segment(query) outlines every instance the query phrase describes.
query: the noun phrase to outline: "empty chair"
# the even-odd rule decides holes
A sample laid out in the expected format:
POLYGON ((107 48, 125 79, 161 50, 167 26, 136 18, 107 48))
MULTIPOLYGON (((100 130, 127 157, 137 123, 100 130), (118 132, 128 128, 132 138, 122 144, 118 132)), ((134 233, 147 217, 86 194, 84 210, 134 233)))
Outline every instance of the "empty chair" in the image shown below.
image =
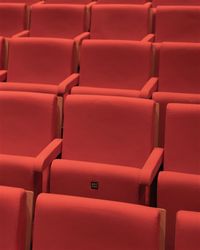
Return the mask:
POLYGON ((87 29, 87 16, 86 9, 85 5, 72 5, 68 4, 64 6, 60 4, 39 4, 31 7, 31 16, 30 31, 26 33, 31 37, 53 37, 62 38, 75 39, 79 40, 80 36, 86 36, 90 33, 84 33, 87 29))
POLYGON ((150 7, 150 5, 126 5, 104 4, 97 4, 92 6, 91 28, 90 37, 92 39, 107 39, 130 40, 142 40, 147 39, 147 35, 151 32, 150 7))
POLYGON ((133 249, 142 250, 146 249, 151 250, 161 250, 164 239, 164 229, 165 211, 161 209, 116 202, 69 196, 48 194, 41 194, 37 200, 34 224, 33 245, 33 250, 62 250, 66 249, 75 250, 87 250, 91 249, 100 250, 105 249, 126 250, 133 249))
POLYGON ((151 78, 152 70, 152 47, 151 43, 145 43, 129 41, 99 40, 85 40, 81 46, 80 65, 80 73, 79 86, 72 88, 72 94, 88 94, 109 95, 133 97, 140 97, 147 98, 151 97, 153 91, 157 90, 157 78, 151 78))
POLYGON ((184 6, 162 6, 156 8, 156 12, 155 33, 155 41, 158 42, 194 42, 200 42, 200 32, 199 28, 200 24, 200 7, 184 6))
POLYGON ((98 0, 97 3, 104 4, 104 3, 107 4, 145 4, 145 3, 150 1, 147 0, 98 0))
POLYGON ((176 220, 176 233, 175 250, 198 250, 200 246, 200 236, 199 238, 200 232, 200 212, 184 211, 180 211, 177 213, 176 220))
POLYGON ((56 139, 57 135, 57 98, 55 95, 34 93, 0 91, 0 161, 0 185, 19 187, 33 191, 37 194, 37 193, 47 189, 48 174, 50 162, 59 154, 60 148, 60 139, 56 139))
POLYGON ((71 74, 75 71, 76 65, 76 57, 75 48, 73 40, 50 38, 16 38, 10 40, 9 45, 8 65, 7 78, 7 83, 0 83, 0 90, 5 90, 26 91, 35 92, 50 93, 62 95, 63 93, 68 92, 70 84, 72 84, 74 77, 76 78, 76 74, 71 74))
POLYGON ((30 237, 28 243, 28 233, 30 233, 30 215, 28 210, 31 209, 31 201, 29 201, 27 193, 23 189, 7 187, 0 186, 0 249, 5 249, 6 250, 10 249, 15 250, 23 250, 28 249, 28 245, 30 248, 30 237))
POLYGON ((177 6, 178 5, 182 6, 187 5, 185 6, 196 5, 200 5, 200 4, 199 0, 152 0, 153 6, 154 7, 162 5, 171 5, 169 6, 175 5, 177 6))
MULTIPOLYGON (((158 207, 161 207, 167 210, 166 244, 166 249, 169 250, 174 249, 175 228, 176 212, 180 210, 187 210, 200 211, 200 162, 199 158, 200 146, 200 135, 199 131, 200 125, 200 105, 194 104, 168 104, 167 109, 164 154, 164 171, 159 173, 158 182, 158 207)), ((191 247, 190 249, 195 249, 191 247)))
POLYGON ((0 3, 0 16, 1 20, 0 25, 0 36, 9 37, 11 37, 22 31, 26 28, 26 5, 24 4, 18 4, 0 3))
POLYGON ((156 104, 151 100, 106 96, 69 95, 65 100, 64 111, 64 133, 62 151, 62 159, 58 159, 53 162, 51 170, 50 192, 57 193, 82 196, 137 203, 149 203, 145 189, 149 189, 162 161, 163 150, 155 147, 156 104))
POLYGON ((199 85, 200 77, 199 71, 200 63, 200 45, 196 43, 163 43, 160 48, 159 65, 159 77, 158 92, 153 93, 153 99, 160 104, 160 145, 163 145, 164 141, 164 135, 165 117, 166 105, 169 103, 179 102, 182 103, 200 103, 200 83, 199 85))

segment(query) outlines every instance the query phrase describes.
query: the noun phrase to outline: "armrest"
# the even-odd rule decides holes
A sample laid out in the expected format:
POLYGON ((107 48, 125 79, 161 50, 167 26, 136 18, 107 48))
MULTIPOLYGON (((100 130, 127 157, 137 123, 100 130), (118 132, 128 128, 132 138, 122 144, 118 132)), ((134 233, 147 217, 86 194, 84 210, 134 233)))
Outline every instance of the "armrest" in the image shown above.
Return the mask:
POLYGON ((145 185, 146 185, 150 186, 158 172, 161 165, 163 161, 163 156, 164 152, 163 148, 154 148, 149 157, 145 163, 143 168, 141 169, 140 184, 145 185))
POLYGON ((71 75, 63 81, 58 85, 58 94, 62 95, 63 94, 70 91, 72 87, 76 86, 77 84, 78 86, 79 80, 79 74, 77 73, 75 73, 71 75))
POLYGON ((35 159, 35 163, 34 170, 40 172, 42 171, 51 164, 51 163, 61 152, 62 143, 62 139, 54 139, 51 143, 46 146, 35 159))
POLYGON ((30 31, 29 30, 25 30, 23 31, 18 33, 12 36, 13 38, 22 37, 29 37, 30 33, 30 31))
POLYGON ((97 3, 97 0, 91 2, 87 4, 86 3, 86 7, 89 9, 90 8, 97 3))
POLYGON ((153 93, 153 92, 157 91, 158 87, 158 78, 156 77, 152 77, 152 79, 151 77, 143 87, 141 90, 140 95, 141 98, 151 98, 153 93))
POLYGON ((0 70, 0 82, 5 82, 7 79, 7 70, 0 70))
POLYGON ((74 38, 76 44, 80 45, 84 39, 89 39, 90 37, 90 32, 84 32, 80 34, 75 37, 74 38))
POLYGON ((153 42, 155 38, 155 35, 153 34, 149 34, 147 35, 140 41, 145 42, 153 42))

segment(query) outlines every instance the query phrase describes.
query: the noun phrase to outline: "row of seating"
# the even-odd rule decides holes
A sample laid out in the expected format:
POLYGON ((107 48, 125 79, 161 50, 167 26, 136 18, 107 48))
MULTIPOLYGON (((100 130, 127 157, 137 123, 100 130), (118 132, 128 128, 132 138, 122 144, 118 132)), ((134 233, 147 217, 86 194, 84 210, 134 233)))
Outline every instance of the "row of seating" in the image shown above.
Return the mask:
POLYGON ((0 4, 0 16, 1 20, 0 27, 0 35, 6 37, 18 37, 22 36, 35 37, 52 37, 72 39, 79 41, 85 38, 96 39, 111 39, 126 40, 164 42, 200 42, 200 33, 199 29, 200 21, 200 7, 172 7, 159 7, 154 10, 154 17, 152 18, 150 4, 143 5, 106 5, 94 4, 91 8, 91 27, 89 27, 90 13, 84 5, 78 5, 40 4, 34 5, 31 9, 31 18, 28 18, 27 10, 24 4, 0 4), (30 22, 30 28, 27 23, 28 19, 30 22), (152 27, 153 22, 155 27, 152 27))
MULTIPOLYGON (((114 250, 128 250, 132 249, 143 250, 164 250, 165 218, 165 211, 158 208, 153 208, 119 202, 60 195, 50 194, 40 194, 37 199, 33 227, 33 250, 62 250, 66 249, 75 250, 79 249, 84 250, 92 249, 99 250, 105 249, 114 250)), ((25 250, 30 250, 30 244, 32 223, 32 210, 31 193, 19 188, 4 187, 0 186, 0 230, 1 234, 0 241, 0 249, 25 250)), ((196 212, 180 211, 176 215, 175 250, 197 250, 200 243, 199 239, 200 227, 200 213, 196 212)))
POLYGON ((200 207, 200 202, 198 198, 200 194, 199 160, 200 144, 199 130, 200 124, 200 106, 193 104, 169 104, 167 108, 166 128, 165 133, 166 140, 164 148, 156 148, 156 106, 155 101, 135 98, 87 95, 69 95, 65 97, 64 112, 64 129, 63 139, 57 138, 58 112, 56 95, 32 93, 0 91, 0 185, 21 187, 34 192, 35 196, 41 192, 47 192, 118 201, 140 204, 150 204, 151 194, 156 195, 153 191, 153 183, 163 163, 165 170, 159 173, 158 182, 158 206, 167 210, 166 242, 169 248, 173 250, 176 212, 180 210, 191 210, 198 211, 200 207))
MULTIPOLYGON (((162 5, 169 5, 174 6, 172 5, 195 6, 199 6, 200 4, 199 0, 94 0, 98 2, 96 3, 105 4, 145 4, 151 2, 154 7, 162 5)), ((87 4, 93 2, 93 0, 45 0, 41 2, 43 2, 49 4, 70 4, 87 4)), ((40 0, 1 0, 0 3, 25 3, 29 5, 32 5, 36 3, 40 2, 40 0)))
POLYGON ((164 145, 165 112, 167 104, 172 102, 185 103, 200 103, 199 93, 200 93, 199 77, 200 57, 200 44, 193 44, 163 43, 156 51, 156 56, 154 56, 154 51, 151 43, 140 42, 120 41, 86 40, 82 43, 80 57, 80 74, 75 73, 78 66, 75 46, 72 40, 41 38, 12 38, 9 43, 8 64, 8 70, 0 70, 0 78, 2 82, 0 85, 0 91, 16 90, 14 91, 25 91, 56 94, 62 96, 69 93, 76 94, 84 94, 120 96, 143 98, 153 98, 156 102, 160 104, 160 123, 159 145, 164 145), (153 67, 157 64, 158 77, 153 74, 153 67), (152 63, 154 58, 156 62, 152 63))

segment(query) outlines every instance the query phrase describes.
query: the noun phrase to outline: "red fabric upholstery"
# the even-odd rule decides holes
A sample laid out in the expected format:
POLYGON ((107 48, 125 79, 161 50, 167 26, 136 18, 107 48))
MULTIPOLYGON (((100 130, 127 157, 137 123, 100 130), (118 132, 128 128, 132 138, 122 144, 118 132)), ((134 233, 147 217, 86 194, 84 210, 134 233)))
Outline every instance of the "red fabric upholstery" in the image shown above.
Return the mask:
POLYGON ((200 63, 200 59, 199 55, 200 51, 200 45, 195 43, 164 43, 160 48, 159 71, 159 91, 166 92, 189 93, 195 94, 200 93, 200 83, 199 85, 200 78, 199 71, 200 63))
POLYGON ((179 210, 194 210, 200 211, 200 199, 196 198, 200 196, 200 178, 199 174, 200 164, 199 158, 200 146, 200 137, 199 133, 200 121, 200 106, 193 104, 169 104, 167 108, 165 142, 164 167, 164 172, 159 173, 158 190, 158 206, 167 210, 167 221, 166 244, 168 250, 174 249, 175 221, 176 212, 179 210))
POLYGON ((157 7, 156 11, 155 34, 156 34, 155 39, 156 42, 170 41, 173 42, 200 42, 200 32, 199 28, 200 24, 200 8, 196 6, 197 7, 187 6, 174 6, 176 7, 170 6, 160 6, 162 7, 157 7))
POLYGON ((9 58, 8 69, 8 82, 16 82, 27 83, 25 82, 35 83, 39 82, 40 83, 58 84, 73 72, 73 66, 72 62, 73 52, 73 41, 64 39, 36 38, 22 38, 18 39, 14 39, 10 40, 9 58))
POLYGON ((200 124, 200 105, 190 104, 169 104, 167 108, 166 124, 165 137, 165 149, 164 166, 165 170, 195 174, 200 174, 200 162, 199 158, 200 146, 200 136, 199 132, 200 124))
MULTIPOLYGON (((80 87, 75 87, 73 93, 97 94, 110 95, 138 96, 142 95, 142 88, 148 85, 148 81, 151 80, 151 75, 152 45, 149 43, 144 43, 128 41, 100 40, 85 40, 82 45, 81 52, 80 83, 80 87), (85 86, 86 88, 82 90, 85 86), (120 90, 122 90, 121 95, 120 90)), ((153 85, 157 90, 157 82, 155 82, 143 97, 149 98, 151 95, 153 85)))
POLYGON ((162 146, 164 145, 164 139, 165 127, 166 109, 168 103, 186 103, 190 104, 193 103, 200 104, 200 95, 198 94, 191 94, 179 93, 161 92, 156 92, 153 94, 153 98, 158 104, 159 102, 159 112, 160 110, 159 117, 159 145, 162 146))
POLYGON ((51 186, 50 190, 52 193, 74 195, 102 199, 120 201, 124 201, 132 203, 140 203, 139 191, 138 193, 140 183, 139 182, 140 171, 138 168, 122 166, 118 165, 105 164, 93 162, 82 161, 62 160, 54 160, 51 169, 51 186), (91 189, 91 182, 93 181, 99 182, 99 190, 91 189))
POLYGON ((69 38, 73 38, 78 35, 85 31, 86 31, 86 7, 83 5, 73 5, 67 4, 69 5, 51 4, 39 4, 41 5, 36 5, 32 7, 31 17, 30 36, 35 37, 48 37, 69 38))
POLYGON ((145 100, 129 99, 113 97, 89 96, 74 96, 66 97, 65 106, 65 118, 63 142, 62 158, 64 159, 79 160, 130 166, 141 168, 147 159, 153 149, 154 145, 155 103, 151 101, 145 100))
POLYGON ((161 5, 180 5, 178 6, 183 5, 184 7, 184 5, 188 6, 193 5, 200 5, 200 2, 197 0, 152 0, 154 8, 155 7, 161 5))
POLYGON ((175 250, 188 250, 192 249, 194 250, 198 250, 200 245, 200 236, 199 238, 200 232, 200 214, 199 212, 179 211, 176 218, 176 239, 175 250))
MULTIPOLYGON (((56 94, 60 92, 59 90, 62 86, 62 81, 66 80, 74 71, 77 67, 77 63, 74 43, 72 40, 51 38, 16 38, 10 40, 9 49, 8 69, 7 84, 0 84, 0 90, 7 90, 26 91, 35 92, 52 93, 56 94)), ((64 90, 66 88, 61 88, 64 90)))
POLYGON ((6 187, 0 186, 0 249, 9 249, 16 250, 25 249, 26 233, 27 228, 26 227, 26 216, 27 218, 26 210, 27 212, 26 203, 26 192, 22 189, 6 187))
POLYGON ((97 4, 92 7, 91 29, 90 36, 91 39, 107 39, 130 40, 142 40, 150 31, 150 5, 125 5, 105 4, 99 5, 101 4, 97 4))
POLYGON ((14 35, 19 32, 23 31, 26 27, 26 5, 24 4, 10 4, 4 3, 6 4, 0 3, 0 14, 1 18, 0 27, 0 34, 1 36, 10 37, 14 35))
POLYGON ((42 250, 46 249, 51 250, 60 249, 66 249, 75 250, 80 249, 84 250, 93 249, 98 250, 107 249, 124 250, 133 249, 142 250, 146 249, 151 250, 159 250, 160 228, 160 209, 140 206, 123 203, 114 202, 84 198, 69 196, 46 194, 41 194, 37 200, 34 225, 33 244, 33 250, 42 250), (144 234, 145 236, 145 240, 143 240, 144 234))
POLYGON ((22 3, 27 5, 31 5, 35 3, 39 2, 39 0, 0 0, 0 3, 19 3, 17 4, 21 3, 20 4, 22 3))
POLYGON ((52 95, 35 94, 29 93, 7 92, 0 92, 0 118, 3 122, 0 126, 0 154, 8 154, 30 156, 35 156, 49 143, 56 137, 56 119, 57 113, 56 104, 56 97, 52 95))
POLYGON ((166 250, 174 250, 175 238, 175 227, 176 215, 177 211, 182 210, 200 211, 200 199, 197 198, 200 197, 200 176, 198 175, 188 174, 173 172, 164 171, 159 174, 158 183, 158 207, 161 207, 167 210, 166 236, 166 250))
POLYGON ((98 3, 102 4, 106 3, 104 4, 143 4, 149 1, 147 0, 98 0, 98 3))
POLYGON ((94 0, 45 0, 45 3, 50 4, 87 4, 93 1, 94 0))
POLYGON ((51 192, 83 196, 138 203, 142 202, 142 195, 139 197, 139 185, 150 186, 159 168, 162 161, 162 150, 154 148, 155 108, 155 103, 149 100, 126 98, 119 97, 76 95, 67 96, 65 101, 64 122, 64 132, 62 154, 62 160, 55 160, 52 165, 51 172, 51 192), (99 184, 99 189, 95 190, 91 188, 91 181, 97 181, 99 184))
POLYGON ((37 178, 35 171, 42 173, 43 171, 59 153, 59 146, 54 138, 56 137, 57 131, 57 99, 54 95, 13 92, 5 91, 7 92, 0 92, 0 120, 2 121, 0 124, 0 184, 21 187, 31 190, 35 188, 41 188, 39 183, 35 183, 37 178))
POLYGON ((160 141, 159 145, 162 146, 164 141, 164 133, 165 115, 166 105, 171 102, 186 103, 200 103, 200 87, 199 83, 200 79, 199 75, 200 59, 198 55, 200 51, 200 45, 196 43, 164 43, 160 46, 159 69, 159 76, 158 93, 153 93, 153 99, 160 104, 160 129, 161 127, 159 138, 160 136, 160 141))

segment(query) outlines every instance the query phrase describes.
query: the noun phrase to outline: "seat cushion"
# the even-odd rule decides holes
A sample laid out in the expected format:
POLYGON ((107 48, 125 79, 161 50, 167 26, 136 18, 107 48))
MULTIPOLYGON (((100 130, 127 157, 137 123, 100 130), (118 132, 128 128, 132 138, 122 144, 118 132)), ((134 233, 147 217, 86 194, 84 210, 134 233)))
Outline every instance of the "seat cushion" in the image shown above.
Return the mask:
POLYGON ((8 82, 4 83, 0 83, 0 90, 3 91, 16 91, 31 92, 46 93, 53 94, 57 94, 58 92, 58 87, 57 85, 49 84, 43 83, 45 84, 39 83, 25 83, 11 82, 8 82))
POLYGON ((54 193, 81 196, 103 199, 121 201, 135 203, 139 203, 139 181, 140 169, 132 167, 120 166, 105 164, 101 164, 93 162, 72 161, 68 160, 54 160, 51 169, 51 177, 50 192, 54 193))
POLYGON ((130 90, 125 89, 103 88, 88 87, 76 86, 78 87, 73 87, 71 93, 74 94, 80 94, 95 95, 99 95, 116 96, 133 97, 139 97, 140 93, 140 91, 138 90, 134 90, 130 89, 130 90))

